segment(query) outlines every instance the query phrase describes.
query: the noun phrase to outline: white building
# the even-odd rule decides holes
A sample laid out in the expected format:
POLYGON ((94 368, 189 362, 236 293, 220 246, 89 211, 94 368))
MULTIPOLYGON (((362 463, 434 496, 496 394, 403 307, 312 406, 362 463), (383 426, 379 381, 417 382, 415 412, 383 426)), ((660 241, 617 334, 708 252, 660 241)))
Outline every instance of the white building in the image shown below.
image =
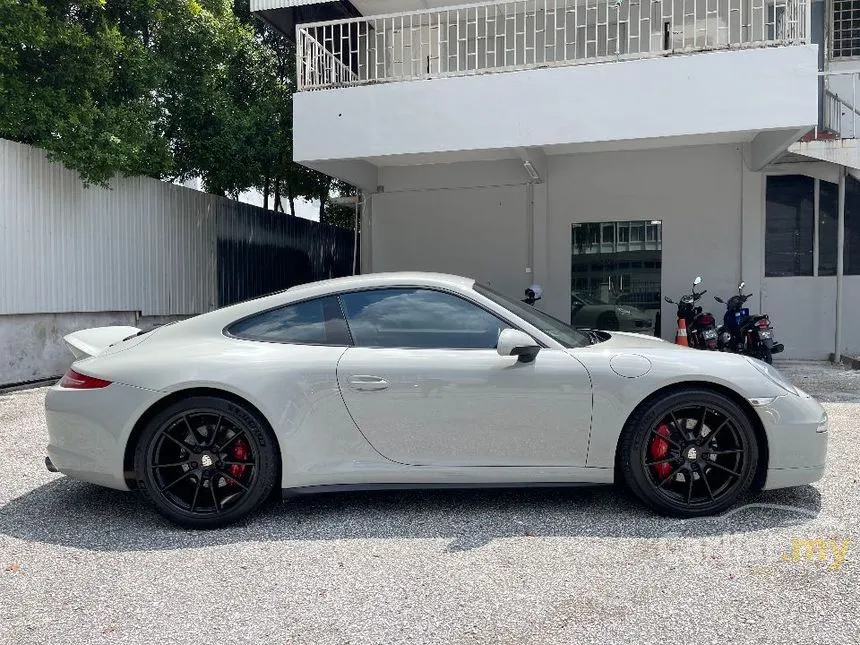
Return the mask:
POLYGON ((567 320, 602 314, 597 324, 632 328, 625 303, 654 313, 662 306, 662 336, 674 334, 674 308, 661 300, 683 294, 698 274, 709 291, 702 304, 721 317, 722 309, 710 295, 730 296, 743 278, 752 308, 770 313, 787 358, 824 358, 834 352, 860 352, 860 235, 860 185, 853 175, 860 166, 854 138, 856 79, 860 54, 860 0, 496 0, 453 5, 451 0, 252 0, 252 8, 298 43, 299 90, 294 99, 295 160, 361 187, 364 195, 362 270, 428 269, 471 275, 515 296, 535 281, 545 288, 541 308, 567 320))

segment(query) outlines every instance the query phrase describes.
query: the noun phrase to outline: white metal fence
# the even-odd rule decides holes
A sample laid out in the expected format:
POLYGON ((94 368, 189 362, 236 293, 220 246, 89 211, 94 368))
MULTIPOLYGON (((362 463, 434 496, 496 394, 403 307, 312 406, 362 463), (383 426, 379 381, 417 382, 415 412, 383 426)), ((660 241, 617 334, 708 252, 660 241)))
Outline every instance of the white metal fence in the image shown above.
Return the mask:
POLYGON ((809 40, 810 0, 495 0, 460 6, 297 25, 297 60, 299 91, 387 82, 637 58, 720 49, 802 44, 809 40))

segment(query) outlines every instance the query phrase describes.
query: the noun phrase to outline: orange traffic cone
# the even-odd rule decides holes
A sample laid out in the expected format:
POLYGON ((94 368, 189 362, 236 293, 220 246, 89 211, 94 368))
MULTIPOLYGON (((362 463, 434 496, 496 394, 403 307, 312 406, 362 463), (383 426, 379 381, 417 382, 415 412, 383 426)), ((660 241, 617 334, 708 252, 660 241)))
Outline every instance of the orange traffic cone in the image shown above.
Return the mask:
POLYGON ((682 346, 689 347, 686 328, 686 323, 684 318, 679 318, 678 321, 678 330, 677 328, 675 343, 682 346))

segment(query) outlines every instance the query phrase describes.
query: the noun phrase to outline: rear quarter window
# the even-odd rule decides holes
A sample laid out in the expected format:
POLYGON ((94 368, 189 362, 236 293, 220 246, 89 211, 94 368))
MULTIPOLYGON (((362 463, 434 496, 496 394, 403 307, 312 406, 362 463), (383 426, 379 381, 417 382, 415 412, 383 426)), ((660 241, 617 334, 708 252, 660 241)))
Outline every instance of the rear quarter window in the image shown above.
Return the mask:
POLYGON ((249 340, 293 344, 332 345, 351 345, 348 329, 336 297, 325 297, 288 305, 249 316, 228 326, 225 331, 232 337, 249 340))

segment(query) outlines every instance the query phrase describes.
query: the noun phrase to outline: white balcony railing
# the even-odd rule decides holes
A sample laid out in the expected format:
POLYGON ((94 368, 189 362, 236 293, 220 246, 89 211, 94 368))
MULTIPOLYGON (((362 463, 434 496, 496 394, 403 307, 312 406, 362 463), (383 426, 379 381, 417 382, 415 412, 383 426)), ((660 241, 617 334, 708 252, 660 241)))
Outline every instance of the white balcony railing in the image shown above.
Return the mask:
POLYGON ((536 68, 727 49, 803 44, 809 42, 810 0, 496 0, 460 6, 297 25, 298 89, 311 90, 357 85, 536 68))
MULTIPOLYGON (((857 104, 860 88, 860 72, 852 70, 850 71, 828 71, 820 73, 823 78, 823 84, 821 98, 821 122, 824 138, 837 138, 842 139, 857 138, 858 130, 860 126, 860 111, 857 104)), ((819 132, 815 132, 815 137, 819 138, 819 132)))

